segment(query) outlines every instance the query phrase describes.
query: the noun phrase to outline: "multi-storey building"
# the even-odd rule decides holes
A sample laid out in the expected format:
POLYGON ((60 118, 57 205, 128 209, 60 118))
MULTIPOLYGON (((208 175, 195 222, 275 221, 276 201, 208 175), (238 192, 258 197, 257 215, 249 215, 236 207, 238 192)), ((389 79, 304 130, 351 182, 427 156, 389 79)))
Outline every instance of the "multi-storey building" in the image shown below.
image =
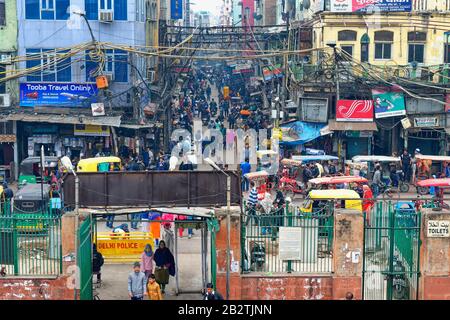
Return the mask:
MULTIPOLYGON (((17 105, 17 112, 7 117, 18 121, 19 159, 38 155, 41 145, 45 147, 46 154, 67 155, 75 158, 92 156, 99 152, 114 153, 128 148, 131 153, 139 152, 139 146, 143 147, 146 143, 138 140, 136 131, 144 121, 143 106, 149 103, 150 92, 145 93, 140 89, 147 75, 146 58, 131 54, 121 49, 104 49, 100 46, 92 46, 75 54, 77 47, 93 41, 106 42, 128 46, 146 46, 146 11, 153 12, 155 8, 155 1, 135 0, 115 0, 111 1, 95 0, 17 0, 18 22, 18 54, 29 58, 20 62, 20 69, 35 70, 20 79, 20 100, 17 105), (98 74, 106 75, 110 83, 106 91, 97 88, 95 82, 98 74), (95 111, 102 111, 105 116, 97 117, 95 111), (91 104, 103 102, 103 111, 100 105, 91 104), (125 122, 137 124, 129 126, 125 122), (59 60, 62 55, 67 58, 59 60), (95 52, 94 47, 101 53, 95 52)), ((151 43, 149 36, 147 44, 151 43)))
POLYGON ((232 14, 233 4, 233 0, 222 0, 222 5, 220 9, 220 15, 219 24, 222 26, 231 26, 232 24, 232 14))
POLYGON ((450 124, 447 118, 445 102, 448 97, 448 80, 450 57, 449 37, 450 33, 450 1, 409 1, 397 2, 389 6, 368 7, 363 4, 342 5, 342 1, 308 1, 309 6, 297 8, 297 16, 302 20, 291 23, 291 48, 316 50, 291 57, 291 65, 300 67, 295 73, 298 82, 292 92, 299 92, 294 98, 327 97, 330 129, 336 133, 330 151, 337 152, 340 156, 349 158, 357 154, 389 154, 400 151, 405 147, 412 153, 417 147, 425 154, 448 154, 447 134, 450 124), (374 100, 374 116, 364 122, 340 118, 338 104, 343 105, 339 100, 374 100), (382 114, 383 102, 393 95, 400 99, 397 112, 382 114), (399 120, 409 118, 411 126, 403 126, 399 120), (382 87, 378 93, 372 91, 376 87, 382 87), (377 99, 382 92, 384 99, 377 99))
MULTIPOLYGON (((14 58, 17 53, 17 13, 15 0, 0 0, 0 111, 2 112, 10 109, 11 106, 17 103, 18 95, 17 80, 6 81, 7 78, 15 68, 14 58)), ((0 121, 0 164, 1 172, 6 172, 7 177, 11 177, 11 172, 17 172, 17 154, 16 123, 12 121, 0 121), (9 166, 13 161, 15 165, 9 166)))

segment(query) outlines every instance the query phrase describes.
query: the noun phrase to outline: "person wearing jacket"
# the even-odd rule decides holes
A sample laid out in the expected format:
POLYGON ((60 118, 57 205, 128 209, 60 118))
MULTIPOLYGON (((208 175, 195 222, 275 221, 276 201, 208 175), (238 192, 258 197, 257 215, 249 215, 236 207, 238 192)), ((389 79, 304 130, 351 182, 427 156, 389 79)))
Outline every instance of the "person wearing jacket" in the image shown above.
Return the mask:
POLYGON ((156 281, 156 278, 154 274, 151 274, 149 277, 147 288, 149 300, 163 300, 163 299, 160 286, 159 285, 156 281))
POLYGON ((223 296, 218 292, 214 290, 213 284, 212 283, 208 283, 207 286, 206 293, 203 300, 224 300, 223 296))
POLYGON ((92 268, 93 274, 96 274, 97 276, 97 283, 101 284, 101 267, 102 267, 104 263, 104 259, 101 253, 97 251, 97 249, 96 244, 93 244, 93 264, 92 268))
POLYGON ((156 265, 155 272, 156 281, 160 284, 163 295, 165 292, 165 287, 169 282, 169 276, 175 276, 175 261, 173 256, 170 250, 166 246, 165 242, 162 240, 159 244, 159 248, 155 251, 154 256, 154 260, 156 265))
POLYGON ((140 262, 135 262, 133 266, 133 272, 130 273, 128 277, 128 289, 129 297, 133 300, 142 300, 147 294, 147 279, 144 273, 140 269, 140 262))
POLYGON ((147 281, 151 275, 153 274, 153 252, 152 248, 150 244, 146 244, 144 251, 141 256, 141 264, 142 270, 145 274, 147 281))

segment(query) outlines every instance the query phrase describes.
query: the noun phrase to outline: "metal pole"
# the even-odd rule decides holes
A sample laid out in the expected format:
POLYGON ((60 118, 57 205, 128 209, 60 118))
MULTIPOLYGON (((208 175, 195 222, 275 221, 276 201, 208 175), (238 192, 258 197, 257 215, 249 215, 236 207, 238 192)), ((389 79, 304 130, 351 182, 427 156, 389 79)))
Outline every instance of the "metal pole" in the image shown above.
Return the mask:
POLYGON ((231 212, 230 208, 231 204, 231 178, 228 174, 227 177, 227 229, 227 253, 226 280, 226 299, 229 300, 230 292, 230 259, 231 237, 231 212))
MULTIPOLYGON (((73 172, 75 179, 75 239, 76 251, 78 254, 79 250, 79 239, 78 235, 79 221, 79 178, 76 174, 74 170, 73 172)), ((77 254, 75 258, 75 263, 78 267, 79 258, 77 254)), ((78 271, 77 277, 78 277, 77 281, 78 285, 80 282, 80 278, 79 280, 80 275, 78 270, 77 273, 78 271)), ((80 289, 78 288, 75 290, 75 300, 77 300, 77 295, 76 291, 80 289)), ((79 268, 76 269, 79 270, 79 268)))
POLYGON ((206 282, 205 263, 206 258, 205 253, 206 255, 205 244, 204 240, 205 234, 204 225, 202 225, 201 232, 201 255, 202 273, 202 294, 203 292, 203 288, 206 288, 206 282))
POLYGON ((176 295, 179 295, 179 283, 178 264, 178 237, 177 232, 178 230, 177 223, 175 220, 174 224, 175 238, 174 244, 175 258, 175 264, 176 272, 175 276, 176 282, 176 295))

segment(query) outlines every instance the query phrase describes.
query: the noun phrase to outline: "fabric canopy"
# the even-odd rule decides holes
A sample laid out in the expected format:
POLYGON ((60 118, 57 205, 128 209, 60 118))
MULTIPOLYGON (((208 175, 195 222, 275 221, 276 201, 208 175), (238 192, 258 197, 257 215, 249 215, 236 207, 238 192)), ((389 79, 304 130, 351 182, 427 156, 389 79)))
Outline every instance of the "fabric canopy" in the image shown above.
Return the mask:
POLYGON ((282 141, 280 141, 280 144, 293 146, 298 145, 304 144, 313 140, 321 136, 321 130, 327 125, 323 124, 313 123, 308 123, 300 121, 295 121, 280 125, 282 132, 282 141))

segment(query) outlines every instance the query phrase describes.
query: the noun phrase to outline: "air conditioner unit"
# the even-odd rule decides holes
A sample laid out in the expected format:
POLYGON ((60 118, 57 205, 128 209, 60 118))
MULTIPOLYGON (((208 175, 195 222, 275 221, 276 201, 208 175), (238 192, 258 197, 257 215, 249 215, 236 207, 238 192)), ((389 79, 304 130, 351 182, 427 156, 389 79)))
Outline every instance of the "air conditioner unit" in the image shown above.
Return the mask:
POLYGON ((10 95, 8 94, 0 94, 0 107, 10 107, 10 95))
POLYGON ((112 83, 110 82, 114 81, 114 73, 110 72, 105 72, 107 73, 102 74, 107 77, 108 81, 108 83, 112 83))
POLYGON ((0 64, 11 64, 12 62, 12 55, 8 54, 1 54, 0 57, 0 64))
POLYGON ((153 70, 147 70, 147 74, 146 76, 149 82, 150 81, 151 83, 155 81, 155 71, 153 70))
POLYGON ((113 22, 113 10, 101 10, 100 13, 100 22, 106 23, 110 23, 113 22))

